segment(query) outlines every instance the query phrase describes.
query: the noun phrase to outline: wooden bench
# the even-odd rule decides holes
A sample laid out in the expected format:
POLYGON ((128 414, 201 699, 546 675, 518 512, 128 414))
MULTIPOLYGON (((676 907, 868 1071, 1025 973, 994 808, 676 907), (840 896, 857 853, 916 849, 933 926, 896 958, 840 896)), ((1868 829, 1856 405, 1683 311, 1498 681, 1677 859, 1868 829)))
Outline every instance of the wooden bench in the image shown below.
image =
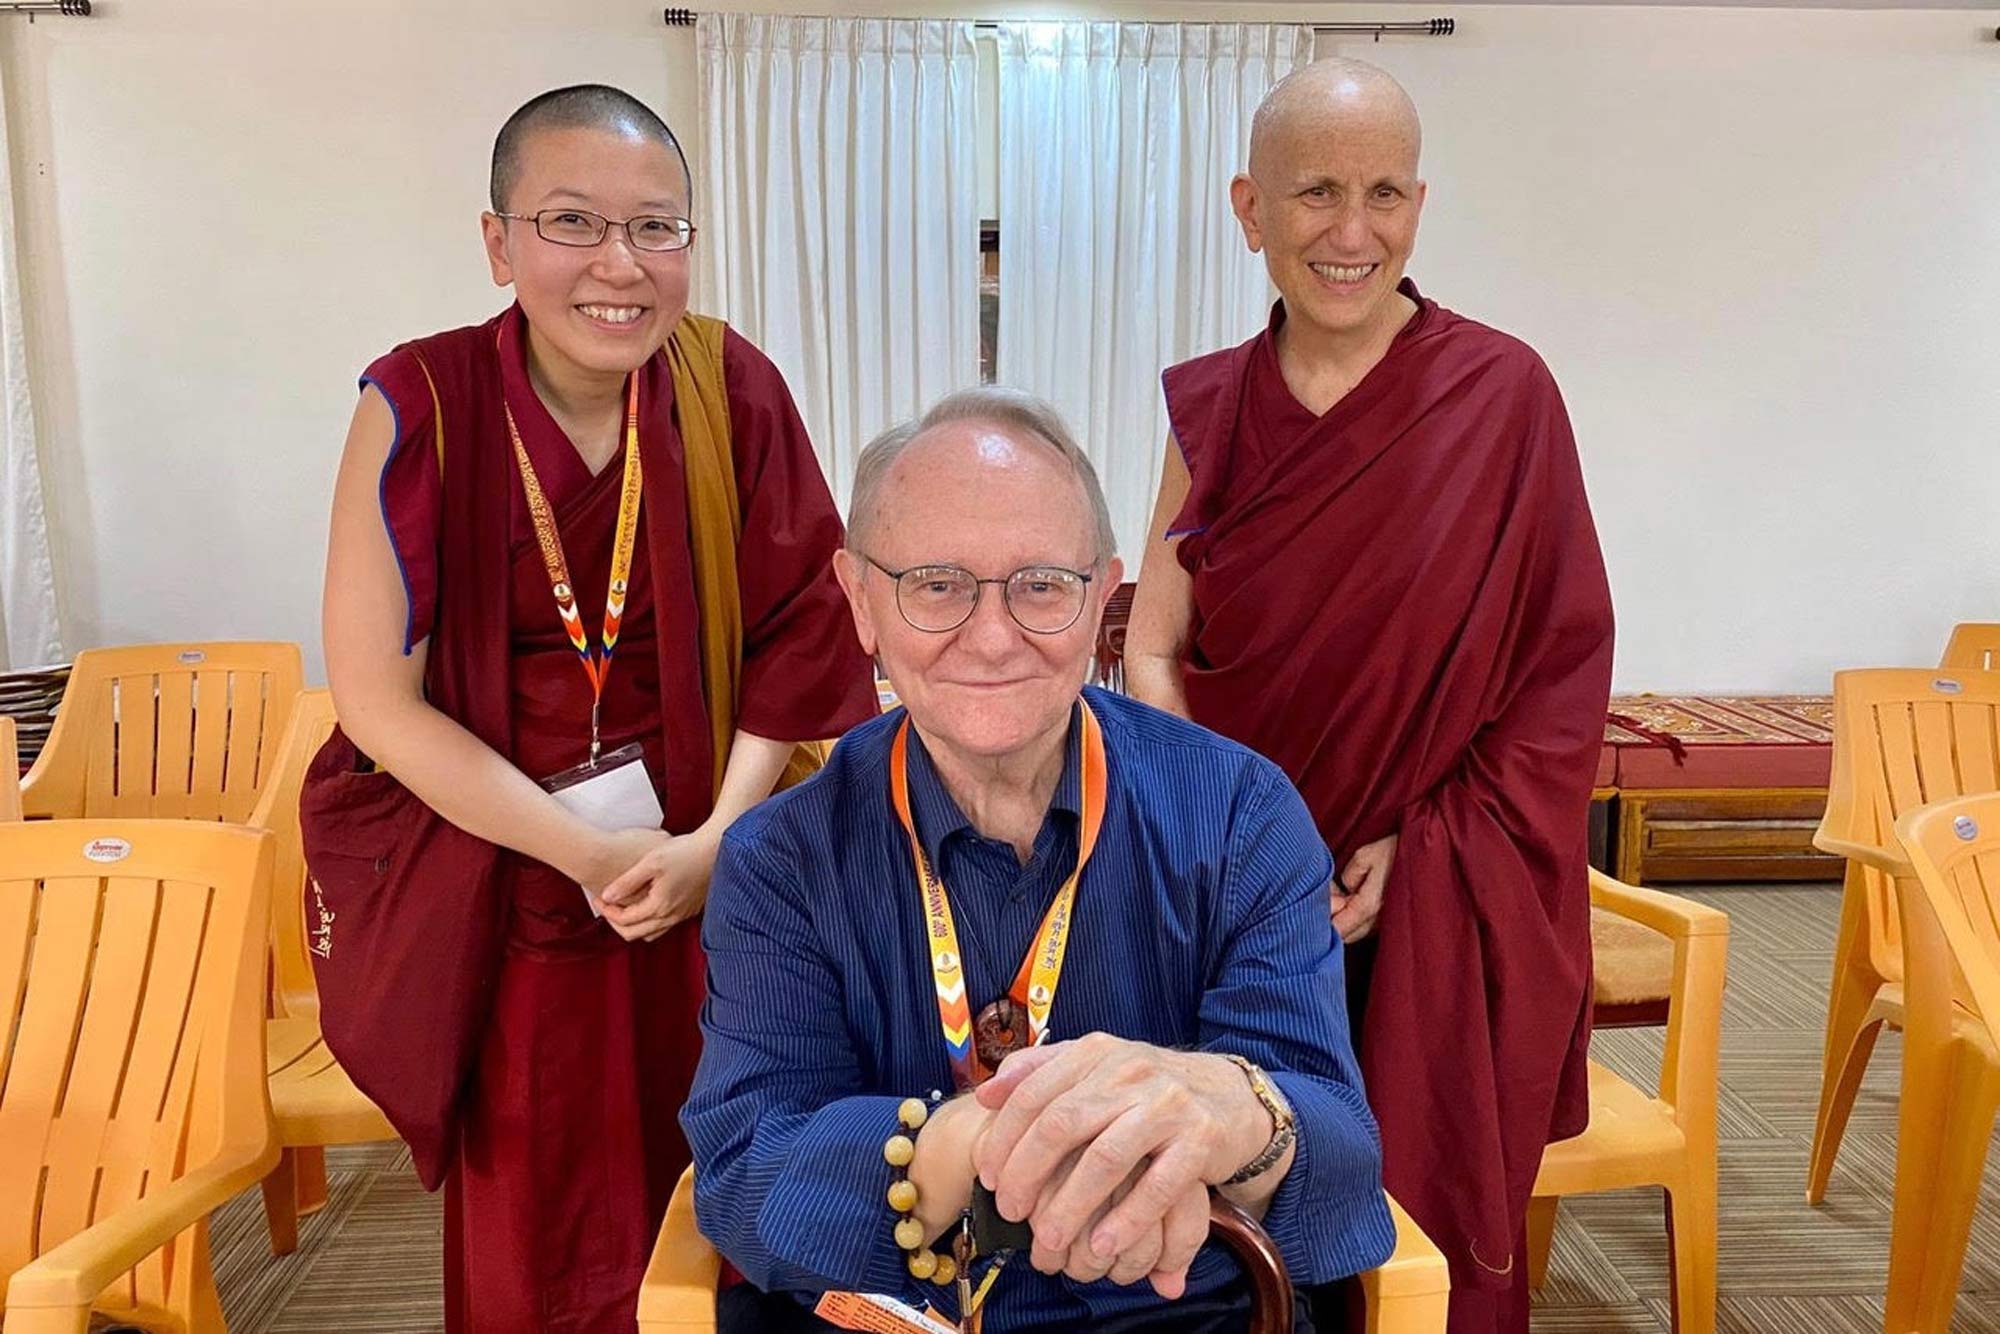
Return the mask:
POLYGON ((1834 880, 1840 878, 1841 862, 1814 849, 1811 838, 1824 810, 1831 752, 1831 700, 1821 696, 1625 696, 1612 699, 1598 783, 1609 790, 1615 813, 1615 835, 1608 856, 1614 875, 1625 882, 1834 880))

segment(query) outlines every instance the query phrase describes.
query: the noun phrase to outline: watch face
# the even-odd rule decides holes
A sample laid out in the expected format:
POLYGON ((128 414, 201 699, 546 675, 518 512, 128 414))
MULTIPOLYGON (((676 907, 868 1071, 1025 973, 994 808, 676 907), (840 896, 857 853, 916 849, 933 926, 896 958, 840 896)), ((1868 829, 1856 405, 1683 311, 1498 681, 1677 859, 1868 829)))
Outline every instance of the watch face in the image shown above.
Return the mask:
POLYGON ((1266 1080, 1266 1086, 1270 1095, 1270 1104, 1274 1114, 1283 1124, 1291 1124, 1295 1118, 1292 1106, 1275 1084, 1266 1080))

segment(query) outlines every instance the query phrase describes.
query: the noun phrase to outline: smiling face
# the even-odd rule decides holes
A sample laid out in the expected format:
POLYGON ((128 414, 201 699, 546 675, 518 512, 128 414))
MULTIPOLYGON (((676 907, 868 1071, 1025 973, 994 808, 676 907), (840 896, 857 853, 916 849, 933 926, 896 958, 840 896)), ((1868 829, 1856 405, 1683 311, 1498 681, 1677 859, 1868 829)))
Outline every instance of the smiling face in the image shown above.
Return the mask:
MULTIPOLYGON (((481 221, 495 284, 512 285, 549 371, 557 377, 623 375, 640 366, 664 343, 688 305, 689 251, 657 252, 634 249, 621 227, 612 226, 596 246, 566 246, 541 239, 532 221, 509 220, 488 212, 481 221)), ((679 154, 656 138, 618 128, 562 127, 533 130, 522 143, 505 211, 530 217, 545 210, 575 208, 615 220, 645 215, 689 216, 690 188, 679 154)))
POLYGON ((1250 171, 1231 182, 1232 205, 1251 249, 1264 253, 1271 279, 1285 300, 1287 318, 1336 337, 1369 331, 1392 317, 1397 290, 1414 247, 1426 186, 1417 176, 1421 133, 1407 96, 1384 73, 1356 62, 1326 62, 1307 67, 1278 86, 1260 109, 1253 132, 1250 171))
POLYGON ((859 550, 838 553, 835 568, 848 595, 863 647, 877 656, 927 744, 948 747, 967 759, 998 760, 1025 752, 1064 727, 1089 669, 1105 601, 1122 577, 1122 565, 1114 558, 1101 568, 1092 506, 1081 482, 1054 447, 997 423, 960 419, 936 425, 909 442, 883 479, 859 550), (999 585, 983 585, 972 616, 954 630, 936 634, 911 627, 898 607, 896 582, 867 558, 893 570, 929 565, 958 565, 982 579, 1003 579, 1021 568, 1054 566, 1092 574, 1082 612, 1066 630, 1052 634, 1030 633, 1009 615, 999 585))

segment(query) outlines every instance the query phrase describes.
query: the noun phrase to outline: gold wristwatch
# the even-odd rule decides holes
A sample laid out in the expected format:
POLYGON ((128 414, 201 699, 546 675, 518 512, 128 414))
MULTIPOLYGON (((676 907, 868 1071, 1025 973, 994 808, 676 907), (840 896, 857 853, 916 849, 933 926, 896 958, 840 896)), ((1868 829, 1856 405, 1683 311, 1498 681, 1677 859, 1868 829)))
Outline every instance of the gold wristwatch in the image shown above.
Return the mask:
POLYGON ((1272 1167, 1296 1140, 1296 1120, 1292 1108, 1270 1081, 1262 1069, 1244 1057, 1233 1053, 1221 1053, 1223 1057, 1241 1069, 1249 1082, 1254 1095, 1272 1117, 1273 1133, 1265 1148, 1255 1157, 1222 1184, 1226 1186, 1241 1185, 1259 1176, 1272 1167))

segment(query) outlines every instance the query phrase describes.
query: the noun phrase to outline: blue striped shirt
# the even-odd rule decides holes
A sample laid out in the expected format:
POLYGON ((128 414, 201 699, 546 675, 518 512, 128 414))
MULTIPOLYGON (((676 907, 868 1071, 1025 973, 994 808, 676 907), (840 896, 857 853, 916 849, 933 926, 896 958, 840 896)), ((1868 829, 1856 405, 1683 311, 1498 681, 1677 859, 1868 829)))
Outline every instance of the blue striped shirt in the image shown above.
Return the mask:
MULTIPOLYGON (((952 1292, 911 1280, 893 1236, 882 1150, 901 1098, 951 1088, 909 844, 888 798, 888 762, 900 710, 850 732, 819 776, 749 812, 724 835, 704 920, 710 992, 702 1017, 705 1047, 683 1120, 697 1162, 697 1215, 704 1233, 759 1288, 810 1294, 834 1288, 876 1291, 952 1309, 952 1292)), ((1276 767, 1238 744, 1124 697, 1087 690, 1106 737, 1109 781, 1103 832, 1077 892, 1075 923, 1050 1023, 1051 1041, 1102 1031, 1163 1047, 1238 1052, 1267 1069, 1298 1115, 1298 1151, 1263 1220, 1299 1284, 1325 1283, 1380 1263, 1393 1248, 1393 1227, 1381 1194, 1379 1145, 1348 1034, 1341 949, 1329 922, 1330 857, 1301 799, 1276 767)), ((1079 797, 1078 730, 1073 723, 1067 765, 1026 866, 1009 845, 982 837, 958 810, 913 733, 909 776, 916 831, 948 887, 974 1012, 1007 989, 1076 853, 1079 797)), ((989 1332, 1068 1326, 1160 1302, 1150 1288, 1044 1276, 1018 1260, 1002 1276, 986 1309, 989 1332)), ((1209 1245, 1189 1270, 1189 1294, 1217 1293, 1239 1277, 1233 1259, 1209 1245)))

